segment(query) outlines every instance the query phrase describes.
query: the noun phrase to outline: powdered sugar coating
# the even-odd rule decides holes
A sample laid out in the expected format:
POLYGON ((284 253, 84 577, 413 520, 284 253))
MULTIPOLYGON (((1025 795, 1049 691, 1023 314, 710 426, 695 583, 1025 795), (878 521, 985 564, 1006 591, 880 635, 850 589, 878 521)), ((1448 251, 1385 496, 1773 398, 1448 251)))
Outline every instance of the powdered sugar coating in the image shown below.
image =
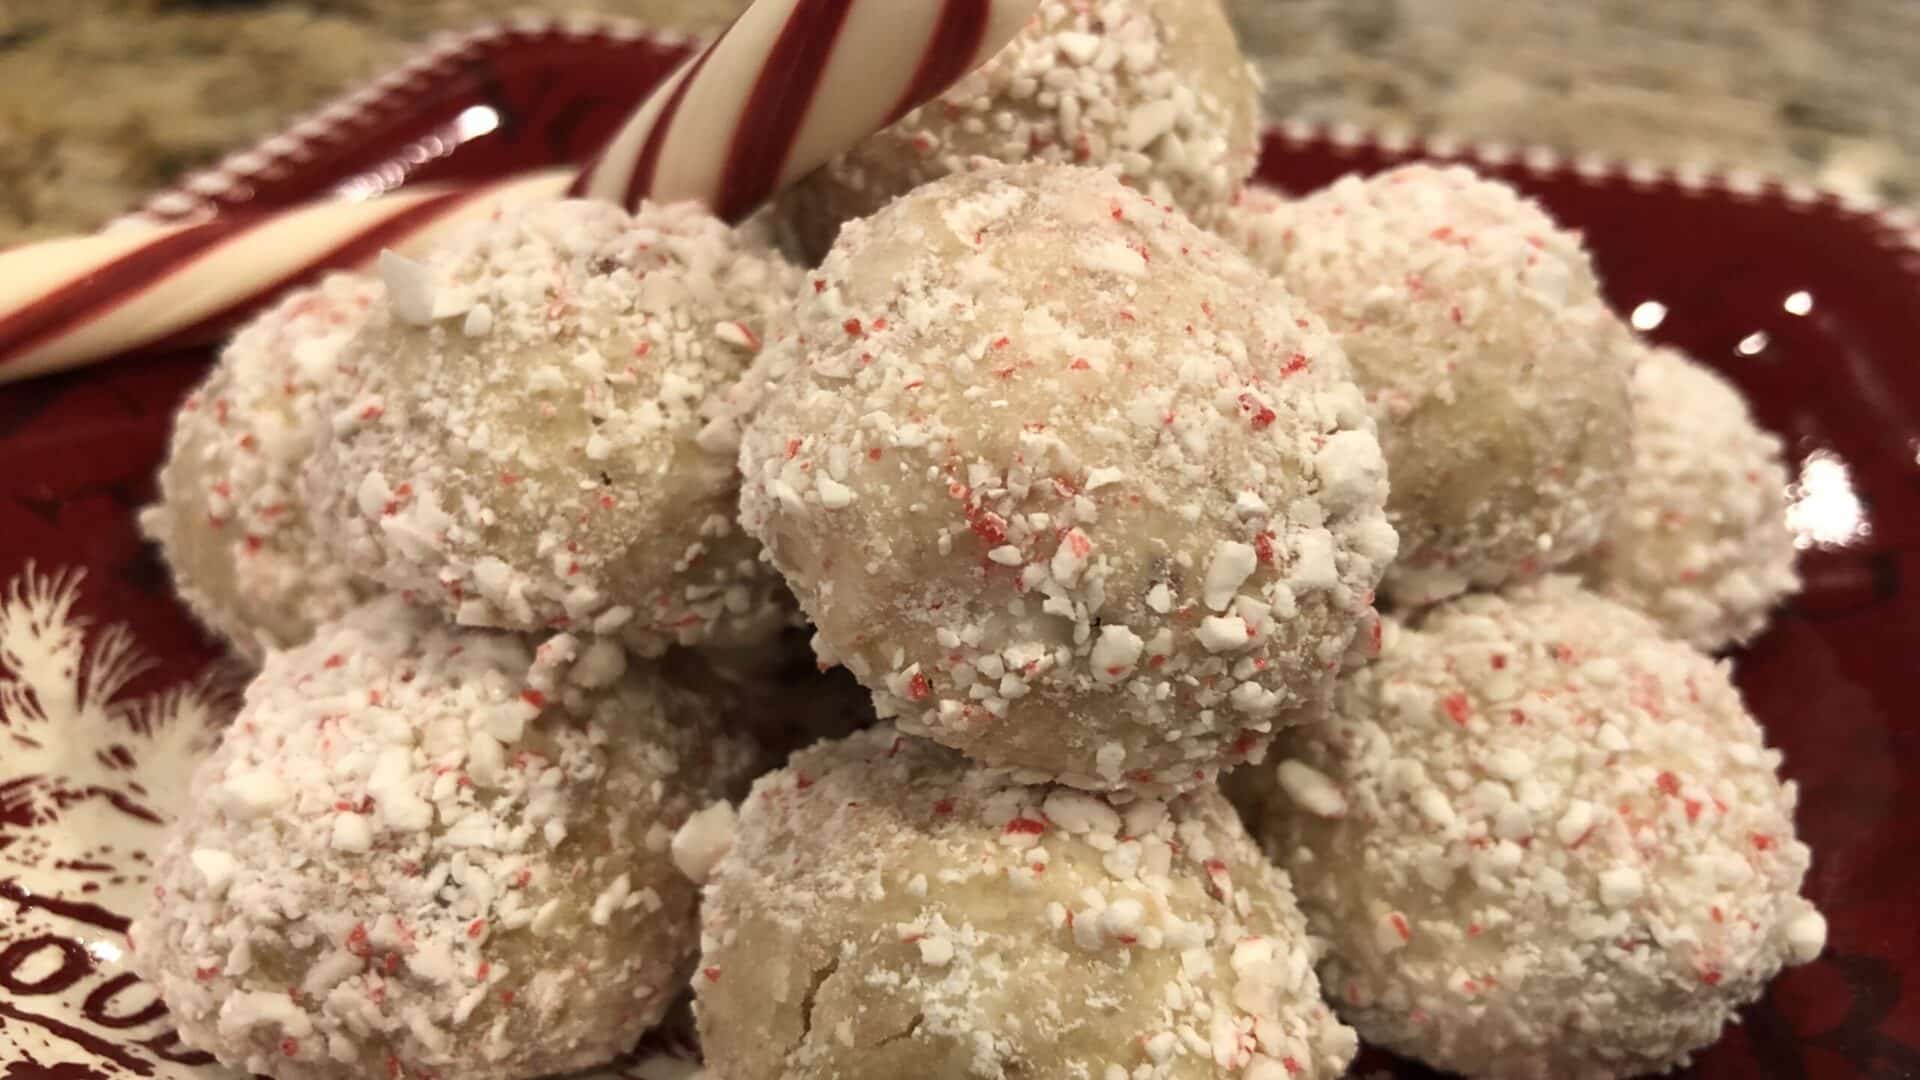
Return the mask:
POLYGON ((1629 331, 1605 306, 1579 235, 1558 228, 1540 207, 1505 184, 1478 177, 1465 168, 1410 165, 1366 179, 1350 176, 1294 204, 1283 254, 1266 262, 1288 288, 1325 317, 1341 338, 1374 409, 1392 478, 1389 513, 1402 538, 1402 551, 1384 586, 1395 605, 1425 605, 1462 591, 1531 576, 1578 558, 1598 541, 1628 477, 1632 428, 1629 385, 1632 350, 1629 331))
POLYGON ((1799 588, 1794 540, 1786 519, 1787 474, 1780 439, 1758 426, 1738 390, 1714 371, 1670 348, 1651 347, 1644 350, 1632 378, 1635 416, 1634 464, 1621 507, 1600 546, 1581 563, 1580 570, 1594 589, 1650 616, 1669 632, 1709 652, 1749 641, 1765 628, 1770 610, 1799 588))
POLYGON ((322 628, 307 646, 269 655, 225 741, 194 778, 202 794, 156 863, 154 903, 130 932, 135 967, 160 990, 184 1038, 230 1065, 291 1080, 353 1076, 519 1078, 596 1065, 626 1050, 671 1005, 695 955, 695 892, 672 864, 671 835, 699 807, 742 782, 755 760, 745 743, 719 732, 710 703, 630 663, 615 642, 559 636, 538 645, 512 634, 444 629, 432 616, 389 596, 322 628))
POLYGON ((1032 164, 963 174, 917 190, 876 217, 852 224, 801 298, 798 335, 762 366, 772 388, 742 447, 742 521, 766 546, 816 625, 823 660, 843 660, 903 729, 930 735, 984 762, 1093 789, 1203 784, 1223 765, 1260 756, 1270 733, 1318 707, 1355 629, 1371 616, 1372 590, 1395 545, 1383 512, 1385 471, 1365 408, 1335 339, 1271 280, 1214 236, 1094 170, 1032 164))
POLYGON ((808 1080, 912 1077, 1087 1077, 1093 1080, 1240 1077, 1246 1080, 1339 1076, 1356 1051, 1355 1038, 1319 999, 1311 945, 1286 879, 1263 858, 1220 793, 1210 787, 1171 799, 1102 797, 1063 787, 1013 785, 952 752, 882 727, 799 753, 787 769, 762 777, 742 807, 729 850, 715 865, 703 898, 703 949, 695 1001, 709 1068, 733 1080, 808 1080))
POLYGON ((621 633, 643 653, 678 644, 751 641, 779 630, 786 612, 782 587, 736 524, 735 435, 720 419, 722 396, 746 369, 771 322, 785 310, 796 275, 778 256, 742 245, 722 223, 695 206, 644 207, 635 215, 598 203, 570 201, 525 208, 467 230, 421 264, 390 256, 383 266, 391 297, 350 347, 365 376, 333 413, 331 436, 308 475, 317 503, 326 506, 330 540, 351 566, 466 625, 621 633))
POLYGON ((1293 242, 1293 220, 1291 209, 1295 200, 1275 188, 1256 183, 1248 186, 1209 226, 1250 257, 1257 265, 1271 269, 1279 268, 1293 242))
POLYGON ((1043 0, 1032 22, 994 58, 943 94, 823 167, 780 197, 780 213, 794 224, 804 246, 817 255, 826 252, 842 222, 872 214, 915 187, 987 161, 1092 165, 1107 169, 1160 202, 1176 204, 1197 219, 1206 219, 1233 199, 1254 169, 1259 149, 1257 83, 1220 0, 1043 0))
POLYGON ((1341 1014, 1369 1040, 1450 1071, 1486 1077, 1625 1077, 1665 1071, 1716 1040, 1736 1008, 1755 999, 1781 966, 1813 959, 1824 941, 1825 921, 1799 894, 1810 854, 1794 833, 1795 786, 1778 778, 1779 753, 1768 749, 1722 665, 1664 635, 1645 618, 1556 575, 1501 596, 1474 595, 1432 611, 1417 628, 1392 628, 1379 660, 1344 677, 1329 722, 1283 739, 1279 770, 1248 770, 1269 786, 1255 829, 1296 883, 1312 929, 1333 942, 1319 972, 1341 1014))
POLYGON ((376 279, 333 274, 312 287, 295 291, 241 329, 223 351, 206 380, 185 399, 176 417, 168 457, 159 474, 160 500, 140 514, 142 532, 157 542, 187 608, 243 655, 257 661, 267 649, 305 642, 317 624, 342 614, 361 598, 352 573, 320 550, 298 478, 326 420, 328 393, 344 376, 340 369, 342 348, 384 296, 376 279))

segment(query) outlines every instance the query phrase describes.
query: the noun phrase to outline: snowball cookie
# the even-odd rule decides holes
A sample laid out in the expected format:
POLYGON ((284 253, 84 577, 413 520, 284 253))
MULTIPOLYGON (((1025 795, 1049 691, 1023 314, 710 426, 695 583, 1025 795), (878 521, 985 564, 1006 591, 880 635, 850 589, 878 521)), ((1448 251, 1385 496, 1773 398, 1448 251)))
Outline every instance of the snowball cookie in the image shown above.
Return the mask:
POLYGON ((391 597, 354 611, 294 651, 270 654, 226 740, 195 777, 203 798, 186 813, 156 866, 155 903, 132 929, 135 968, 158 988, 186 1040, 231 1066, 288 1080, 360 1076, 520 1078, 594 1065, 621 1053, 665 1013, 690 972, 697 947, 696 890, 672 865, 670 837, 690 814, 743 779, 752 762, 746 744, 720 734, 705 700, 667 685, 608 640, 556 636, 537 646, 517 635, 443 629, 434 617, 391 597))
POLYGON ((771 390, 742 446, 742 522, 762 540, 817 627, 823 661, 843 660, 903 729, 936 737, 981 761, 1089 788, 1192 785, 1263 751, 1270 732, 1319 705, 1395 545, 1383 511, 1385 471, 1371 425, 1336 340, 1285 292, 1220 240, 1096 170, 1028 164, 960 175, 917 190, 873 218, 851 225, 801 298, 794 369, 771 390))
POLYGON ((1172 798, 1109 799, 1061 787, 1014 785, 942 748, 883 726, 797 754, 788 768, 757 780, 730 838, 726 811, 697 817, 674 841, 689 870, 707 877, 696 1009, 708 1067, 729 1080, 1071 1077, 1157 1079, 1235 1077, 1251 1080, 1340 1076, 1357 1043, 1320 1000, 1310 943, 1287 881, 1262 856, 1216 788, 1172 798))
POLYGON ((1757 426, 1740 392, 1715 372, 1670 348, 1647 348, 1632 376, 1635 425, 1633 466, 1621 507, 1601 544, 1579 567, 1593 588, 1648 615, 1673 634, 1708 652, 1743 643, 1762 632, 1772 608, 1799 588, 1794 540, 1786 519, 1787 474, 1781 440, 1757 426))
POLYGON ((376 279, 333 274, 311 288, 294 291, 239 331, 202 384, 188 395, 177 414, 167 458, 159 474, 160 500, 140 514, 142 532, 157 543, 182 599, 197 618, 248 658, 257 662, 267 649, 304 643, 318 623, 337 617, 360 599, 352 573, 320 549, 297 479, 327 415, 325 391, 339 380, 342 348, 383 296, 376 279))
POLYGON ((1366 180, 1350 176, 1290 207, 1292 241, 1268 268, 1339 333, 1375 411, 1392 479, 1389 509, 1403 546, 1384 588, 1395 605, 1417 605, 1541 572, 1582 555, 1598 541, 1630 471, 1632 416, 1629 400, 1630 332, 1605 306, 1579 235, 1558 228, 1540 208, 1507 186, 1456 167, 1407 166, 1366 180))
POLYGON ((1220 0, 1042 0, 1031 24, 993 59, 932 102, 912 112, 800 183, 777 204, 810 251, 824 254, 842 222, 869 215, 916 187, 986 161, 1068 163, 1103 167, 1162 203, 1172 203, 1201 220, 1229 204, 1254 170, 1260 149, 1257 83, 1220 0))
POLYGON ((329 536, 348 564, 467 625, 622 633, 643 653, 671 645, 748 640, 777 632, 787 611, 777 577, 758 560, 759 546, 738 530, 733 428, 717 421, 720 400, 759 349, 768 322, 784 313, 798 275, 774 254, 744 247, 724 225, 694 205, 645 206, 635 215, 598 203, 567 201, 517 211, 459 234, 423 264, 388 255, 383 264, 391 298, 349 347, 366 376, 334 415, 333 433, 308 476, 328 514, 329 536))
POLYGON ((1555 1078, 1626 1077, 1667 1071, 1710 1043, 1783 965, 1809 961, 1822 949, 1826 923, 1798 893, 1810 858, 1791 820, 1797 796, 1721 665, 1666 636, 1642 616, 1554 575, 1505 596, 1475 595, 1436 610, 1417 627, 1388 634, 1382 658, 1343 677, 1330 721, 1282 739, 1277 770, 1260 769, 1282 792, 1256 824, 1271 854, 1293 877, 1313 931, 1332 942, 1319 974, 1342 1015, 1369 1041, 1465 1076, 1555 1078))
POLYGON ((1250 186, 1210 224, 1214 230, 1251 258, 1256 264, 1265 267, 1278 266, 1292 242, 1293 221, 1290 210, 1295 201, 1276 188, 1254 183, 1250 186))

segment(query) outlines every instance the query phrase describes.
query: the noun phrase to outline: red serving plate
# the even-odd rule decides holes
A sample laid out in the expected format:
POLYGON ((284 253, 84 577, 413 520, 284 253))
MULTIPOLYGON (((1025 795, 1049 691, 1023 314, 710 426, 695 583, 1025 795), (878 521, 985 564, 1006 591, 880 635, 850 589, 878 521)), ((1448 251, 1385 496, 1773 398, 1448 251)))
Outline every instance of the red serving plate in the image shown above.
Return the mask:
MULTIPOLYGON (((1653 168, 1288 127, 1268 138, 1262 178, 1292 192, 1415 158, 1461 158, 1538 196, 1562 222, 1585 231, 1615 303, 1645 331, 1719 367, 1748 392, 1763 423, 1786 436, 1800 474, 1793 496, 1807 588, 1764 638, 1734 658, 1740 683, 1802 792, 1798 826, 1816 854, 1806 891, 1831 920, 1830 948, 1818 962, 1789 972, 1689 1074, 1707 1078, 1920 1077, 1920 862, 1908 830, 1920 825, 1920 729, 1910 721, 1912 680, 1920 666, 1920 591, 1902 588, 1920 569, 1920 235, 1910 221, 1751 177, 1677 174, 1653 168)), ((153 992, 119 968, 126 920, 143 893, 158 821, 186 795, 187 774, 225 710, 233 677, 178 604, 133 515, 149 498, 174 406, 212 357, 204 349, 157 360, 123 361, 0 389, 0 594, 0 1080, 223 1076, 206 1058, 179 1045, 153 992)), ((688 46, 607 22, 515 24, 444 42, 401 71, 148 203, 149 216, 177 218, 312 199, 350 182, 363 189, 423 180, 484 179, 585 157, 688 46)), ((655 1079, 686 1068, 662 1045, 610 1074, 655 1079)), ((1380 1056, 1360 1066, 1405 1078, 1430 1074, 1380 1056)))

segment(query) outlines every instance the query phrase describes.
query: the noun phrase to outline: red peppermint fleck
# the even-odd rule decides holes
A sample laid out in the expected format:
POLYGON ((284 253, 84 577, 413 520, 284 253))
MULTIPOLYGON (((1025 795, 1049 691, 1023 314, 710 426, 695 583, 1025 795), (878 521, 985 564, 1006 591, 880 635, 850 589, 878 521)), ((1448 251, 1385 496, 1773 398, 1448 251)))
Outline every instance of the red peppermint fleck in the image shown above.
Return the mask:
POLYGON ((1685 812, 1689 822, 1696 821, 1703 809, 1703 805, 1700 801, 1693 799, 1685 799, 1684 804, 1685 812))
POLYGON ((1274 547, 1275 535, 1270 531, 1264 531, 1256 535, 1254 543, 1257 560, 1261 565, 1272 565, 1275 559, 1275 551, 1274 547))
POLYGON ((297 1039, 292 1037, 282 1038, 278 1048, 284 1057, 293 1058, 299 1053, 299 1043, 297 1039))
POLYGON ((793 459, 798 455, 804 444, 804 440, 795 436, 787 441, 785 452, 785 458, 789 460, 793 459))
POLYGON ((923 672, 916 672, 909 681, 908 694, 909 700, 920 701, 927 699, 931 694, 931 684, 923 672))
POLYGON ((1656 777, 1656 787, 1663 794, 1669 796, 1676 796, 1679 792, 1680 784, 1676 775, 1670 771, 1663 771, 1656 777))
POLYGON ((345 945, 349 953, 357 957, 364 958, 370 955, 371 948, 367 929, 363 923, 356 923, 347 936, 345 945))
POLYGON ((1044 822, 1030 818, 1016 817, 1007 823, 1004 831, 1008 834, 1040 835, 1045 832, 1046 826, 1044 822))
POLYGON ((1277 417, 1275 411, 1260 402, 1249 393, 1244 393, 1239 396, 1240 409, 1249 416, 1252 427, 1257 431, 1267 429, 1277 417))
POLYGON ((1716 970, 1709 969, 1701 974, 1700 978, 1702 983, 1708 986, 1716 986, 1722 981, 1723 977, 1722 973, 1716 970))
POLYGON ((382 416, 384 410, 381 405, 373 404, 366 407, 360 414, 360 419, 365 422, 370 422, 376 420, 382 416))
POLYGON ((814 293, 820 294, 825 292, 827 285, 824 279, 816 278, 812 282, 814 293))
POLYGON ((1410 926, 1404 916, 1397 911, 1389 915, 1389 922, 1395 932, 1403 942, 1411 941, 1411 931, 1410 926))
POLYGON ((1508 661, 1506 656, 1502 654, 1495 654, 1490 659, 1491 667, 1495 670, 1504 670, 1507 666, 1508 661))
POLYGON ((1464 727, 1467 723, 1471 715, 1471 708, 1467 696, 1462 692, 1455 691, 1443 700, 1443 707, 1450 718, 1458 725, 1464 727))
POLYGON ((1005 543, 1007 536, 1005 519, 993 512, 969 514, 971 530, 989 547, 997 547, 1005 543))
POLYGON ((513 1006, 517 994, 512 990, 506 990, 501 992, 500 999, 503 1005, 508 1006, 513 1006))
POLYGON ((1770 850, 1773 846, 1775 842, 1774 838, 1765 834, 1755 833, 1751 835, 1751 843, 1756 850, 1764 852, 1770 850))
POLYGON ((802 772, 796 774, 795 786, 796 790, 803 791, 810 789, 814 782, 812 778, 802 772))
POLYGON ((941 799, 935 803, 933 808, 936 815, 944 816, 949 815, 954 811, 954 805, 952 801, 948 799, 941 799))
POLYGON ((864 336, 865 330, 861 321, 857 318, 850 318, 843 323, 843 328, 850 337, 859 337, 864 336))
POLYGON ((219 966, 206 966, 196 968, 195 974, 198 981, 204 982, 209 981, 216 977, 220 972, 219 966))
POLYGON ((469 923, 466 929, 466 937, 476 940, 484 934, 487 927, 487 920, 483 918, 476 918, 469 923))
POLYGON ((716 983, 720 980, 722 970, 718 967, 705 967, 702 972, 704 976, 709 982, 716 983))
POLYGON ((1287 378, 1305 371, 1310 367, 1311 361, 1305 354, 1296 352, 1282 365, 1280 372, 1282 378, 1287 378))

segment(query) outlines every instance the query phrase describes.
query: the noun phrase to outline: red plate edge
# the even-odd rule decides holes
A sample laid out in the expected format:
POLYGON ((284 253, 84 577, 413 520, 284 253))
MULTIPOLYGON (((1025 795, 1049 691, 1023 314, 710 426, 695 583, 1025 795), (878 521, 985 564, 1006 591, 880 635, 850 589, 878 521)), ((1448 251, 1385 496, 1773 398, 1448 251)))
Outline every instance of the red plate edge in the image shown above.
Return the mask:
MULTIPOLYGON (((1271 131, 1261 177, 1293 192, 1412 159, 1459 161, 1517 184, 1587 235, 1615 303, 1630 313, 1651 301, 1667 306, 1652 334, 1718 366, 1747 390, 1763 422, 1788 437, 1797 460, 1821 454, 1821 507, 1838 521, 1854 499, 1870 533, 1810 548, 1802 561, 1810 587, 1765 638, 1735 659, 1742 686, 1802 789, 1801 829, 1816 851, 1808 891, 1832 919, 1832 948, 1819 962, 1791 972, 1688 1074, 1703 1077, 1920 1077, 1920 996, 1908 975, 1920 970, 1920 868, 1907 861, 1906 825, 1920 821, 1920 731, 1904 721, 1920 642, 1920 600, 1903 582, 1920 571, 1920 276, 1920 222, 1912 215, 1745 173, 1673 168, 1433 137, 1409 139, 1295 122, 1271 131), (1814 304, 1805 316, 1786 311, 1785 298, 1806 289, 1814 304)), ((583 157, 692 42, 614 18, 522 19, 439 40, 396 71, 145 202, 140 218, 171 220, 312 198, 355 176, 376 187, 424 179, 478 179, 583 157), (494 109, 495 130, 461 143, 458 118, 478 104, 494 109)), ((92 570, 82 609, 127 624, 161 666, 134 689, 159 687, 201 671, 216 654, 173 603, 163 574, 132 528, 131 512, 147 498, 173 404, 206 363, 203 351, 155 362, 106 366, 0 390, 0 570, 83 565, 92 570)), ((24 985, 0 940, 0 1007, 24 985)), ((1425 1072, 1371 1058, 1361 1064, 1415 1077, 1425 1072)), ((2 1058, 6 1080, 32 1080, 2 1058)))

